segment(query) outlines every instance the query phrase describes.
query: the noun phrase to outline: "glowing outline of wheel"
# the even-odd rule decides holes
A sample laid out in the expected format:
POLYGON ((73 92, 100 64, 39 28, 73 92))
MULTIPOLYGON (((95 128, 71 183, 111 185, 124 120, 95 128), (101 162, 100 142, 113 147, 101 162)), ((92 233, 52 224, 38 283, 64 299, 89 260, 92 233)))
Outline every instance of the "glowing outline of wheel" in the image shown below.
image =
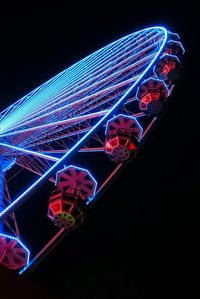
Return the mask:
MULTIPOLYGON (((110 46, 122 40, 124 40, 128 37, 133 36, 133 37, 138 35, 153 30, 161 31, 163 35, 161 44, 159 48, 153 58, 148 64, 148 65, 139 77, 112 107, 111 109, 107 111, 97 123, 73 146, 59 159, 53 161, 57 162, 51 167, 37 180, 24 192, 15 200, 6 207, 0 214, 0 219, 4 218, 12 212, 18 205, 23 203, 29 193, 30 193, 40 185, 44 180, 49 178, 52 174, 59 170, 66 161, 78 150, 79 150, 84 143, 94 132, 114 115, 114 112, 122 106, 130 95, 139 84, 145 77, 155 64, 158 59, 161 55, 164 48, 167 42, 168 33, 166 29, 162 27, 156 26, 135 32, 135 33, 128 35, 118 40, 99 50, 88 56, 76 64, 74 65, 80 64, 87 60, 90 57, 102 51, 102 49, 106 49, 110 46)), ((37 154, 34 152, 23 148, 19 148, 14 145, 9 145, 4 143, 0 143, 0 146, 4 146, 14 151, 20 150, 22 152, 26 154, 37 154)), ((35 90, 42 89, 44 84, 48 89, 48 84, 51 80, 51 79, 35 90)), ((53 79, 62 75, 65 71, 52 78, 53 79)), ((38 156, 44 157, 43 154, 38 153, 38 156)), ((6 134, 0 135, 0 136, 5 138, 6 134)), ((16 134, 11 132, 9 135, 16 134)), ((82 118, 76 117, 76 120, 82 118)), ((22 108, 23 106, 23 98, 22 99, 22 108)), ((31 132, 31 128, 26 131, 30 130, 31 132)), ((18 101, 21 104, 20 100, 18 101)))

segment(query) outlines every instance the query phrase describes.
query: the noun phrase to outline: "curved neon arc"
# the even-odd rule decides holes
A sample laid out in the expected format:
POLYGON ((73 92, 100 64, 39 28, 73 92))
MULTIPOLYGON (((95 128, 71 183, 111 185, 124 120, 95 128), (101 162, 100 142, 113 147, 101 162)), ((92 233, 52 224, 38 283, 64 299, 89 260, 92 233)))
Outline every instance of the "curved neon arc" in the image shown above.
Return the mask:
POLYGON ((0 220, 4 218, 13 211, 18 204, 22 203, 22 200, 25 200, 26 196, 35 188, 39 186, 40 182, 41 183, 50 177, 52 173, 56 171, 64 162, 66 163, 67 158, 70 158, 75 151, 80 149, 80 148, 90 135, 94 133, 99 126, 104 124, 112 114, 119 106, 123 104, 127 97, 140 82, 151 68, 160 55, 165 45, 166 45, 168 33, 166 29, 163 27, 158 26, 160 27, 152 27, 148 28, 135 32, 135 34, 146 31, 147 30, 153 29, 162 30, 164 34, 164 38, 161 46, 157 53, 148 66, 141 75, 126 92, 116 104, 110 109, 106 115, 101 118, 91 130, 86 133, 82 139, 81 139, 57 162, 43 175, 37 180, 24 192, 17 198, 7 207, 0 213, 0 220))

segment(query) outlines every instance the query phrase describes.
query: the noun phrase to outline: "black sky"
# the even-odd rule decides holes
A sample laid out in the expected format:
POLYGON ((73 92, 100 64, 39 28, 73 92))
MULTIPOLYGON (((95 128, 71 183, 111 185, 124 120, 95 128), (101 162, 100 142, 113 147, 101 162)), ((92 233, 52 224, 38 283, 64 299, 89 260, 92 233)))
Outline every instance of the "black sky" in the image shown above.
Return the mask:
POLYGON ((126 169, 103 196, 87 219, 84 225, 66 238, 28 277, 20 278, 0 267, 0 299, 31 298, 95 298, 196 298, 195 291, 196 281, 195 276, 197 253, 196 245, 198 217, 197 206, 199 196, 197 192, 198 168, 199 161, 197 153, 198 127, 198 115, 195 75, 197 65, 195 53, 195 44, 198 36, 197 19, 194 6, 190 2, 186 8, 183 4, 168 3, 162 4, 128 1, 110 3, 111 7, 101 2, 95 2, 91 5, 85 3, 72 3, 71 8, 68 1, 62 1, 61 4, 36 5, 32 1, 29 6, 15 5, 1 11, 1 21, 0 36, 1 40, 0 55, 1 82, 0 95, 2 109, 70 65, 108 43, 122 36, 151 25, 162 25, 179 34, 186 49, 184 60, 182 77, 175 88, 168 111, 141 150, 135 163, 126 169))

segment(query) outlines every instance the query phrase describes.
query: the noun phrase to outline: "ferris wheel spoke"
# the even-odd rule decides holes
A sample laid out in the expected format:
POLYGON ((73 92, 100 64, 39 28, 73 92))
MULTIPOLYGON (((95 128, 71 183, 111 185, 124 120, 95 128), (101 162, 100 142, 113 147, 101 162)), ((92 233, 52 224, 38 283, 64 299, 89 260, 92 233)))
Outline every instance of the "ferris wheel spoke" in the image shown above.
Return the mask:
MULTIPOLYGON (((13 153, 13 156, 17 156, 17 152, 19 156, 20 155, 23 153, 27 155, 31 155, 42 158, 46 160, 54 161, 54 162, 58 161, 58 159, 54 157, 42 154, 38 152, 36 152, 22 148, 6 144, 2 143, 0 143, 0 146, 4 147, 5 149, 9 149, 13 151, 11 152, 9 152, 8 155, 12 155, 10 154, 13 153)), ((6 156, 6 151, 5 154, 6 156)))
MULTIPOLYGON (((86 147, 82 148, 78 151, 81 153, 86 153, 90 152, 88 153, 100 152, 104 152, 104 147, 86 147)), ((47 154, 47 155, 51 153, 59 154, 63 154, 66 153, 66 149, 57 150, 51 149, 53 150, 45 151, 41 151, 41 153, 47 154)))

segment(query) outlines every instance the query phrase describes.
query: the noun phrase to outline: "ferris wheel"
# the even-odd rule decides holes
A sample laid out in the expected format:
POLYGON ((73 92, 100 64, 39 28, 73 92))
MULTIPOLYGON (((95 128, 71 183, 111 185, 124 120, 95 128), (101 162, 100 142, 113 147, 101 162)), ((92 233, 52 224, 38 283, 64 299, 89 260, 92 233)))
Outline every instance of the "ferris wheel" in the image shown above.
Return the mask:
POLYGON ((182 67, 182 58, 185 51, 181 43, 179 35, 168 31, 164 28, 156 26, 135 32, 119 39, 100 49, 66 69, 18 100, 0 113, 0 263, 10 269, 19 270, 21 274, 32 269, 70 232, 82 224, 88 213, 119 172, 123 170, 127 164, 135 159, 152 128, 165 111, 171 94, 176 83, 180 76, 182 67), (48 227, 53 226, 53 233, 50 239, 40 246, 37 252, 31 253, 32 240, 27 239, 24 245, 22 224, 23 216, 26 212, 33 229, 38 217, 44 218, 44 222, 48 220, 48 227), (35 212, 37 203, 45 206, 44 211, 37 216, 35 212), (17 217, 19 209, 23 209, 19 222, 17 217))

